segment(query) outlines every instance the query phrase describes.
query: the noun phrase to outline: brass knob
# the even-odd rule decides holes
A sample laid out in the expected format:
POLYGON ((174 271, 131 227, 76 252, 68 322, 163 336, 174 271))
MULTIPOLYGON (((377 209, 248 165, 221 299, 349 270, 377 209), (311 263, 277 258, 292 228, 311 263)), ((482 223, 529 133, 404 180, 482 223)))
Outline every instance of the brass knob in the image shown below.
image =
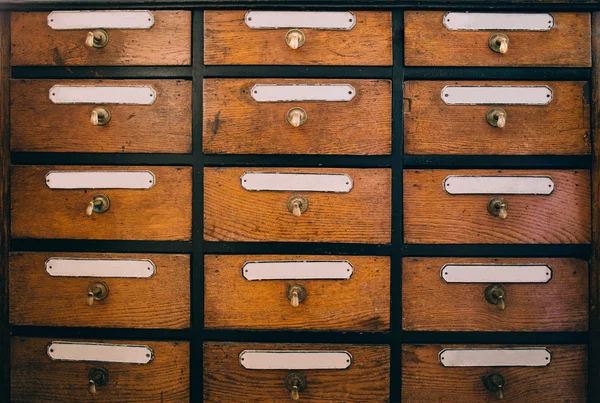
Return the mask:
POLYGON ((288 201, 288 209, 294 216, 299 217, 307 210, 308 205, 308 201, 305 197, 296 195, 291 197, 288 201))
POLYGON ((299 303, 305 300, 307 295, 307 290, 301 285, 295 284, 289 286, 286 293, 287 297, 290 301, 293 307, 298 307, 299 303))
POLYGON ((295 107, 290 109, 287 113, 287 121, 290 125, 294 127, 298 127, 306 123, 307 119, 307 114, 305 110, 301 108, 297 107, 295 107))
POLYGON ((95 107, 92 111, 90 120, 92 125, 97 126, 103 126, 109 123, 111 119, 111 113, 107 108, 103 107, 95 107))
POLYGON ((291 394, 291 399, 295 401, 299 400, 299 392, 303 391, 306 387, 306 380, 304 376, 300 373, 292 372, 286 377, 285 382, 287 388, 291 394))
POLYGON ((489 303, 497 306, 499 310, 505 310, 506 306, 506 291, 504 287, 500 285, 491 285, 486 288, 485 293, 485 297, 488 302, 489 303))
POLYGON ((501 108, 491 108, 487 113, 487 121, 491 126, 500 128, 504 128, 506 123, 507 114, 505 110, 501 108))
POLYGON ((109 41, 109 37, 107 31, 100 29, 95 30, 87 33, 85 42, 86 46, 94 48, 102 48, 106 46, 109 41))
POLYGON ((506 219, 508 215, 507 210, 508 212, 508 204, 506 200, 501 197, 493 197, 488 203, 488 212, 492 215, 501 219, 506 219))
POLYGON ((496 53, 505 54, 507 53, 509 44, 509 38, 504 34, 496 33, 491 35, 488 41, 489 48, 496 53))
POLYGON ((305 36, 303 32, 297 29, 292 29, 287 32, 285 37, 285 41, 288 47, 292 49, 297 49, 303 46, 305 42, 305 36))
POLYGON ((105 369, 97 367, 93 367, 90 371, 88 375, 88 389, 91 395, 97 392, 96 386, 104 386, 108 381, 108 373, 105 369))
POLYGON ((504 396, 503 392, 505 383, 503 376, 497 373, 492 373, 486 376, 485 376, 483 380, 485 388, 491 392, 495 394, 496 399, 502 400, 504 396))
POLYGON ((110 205, 110 201, 108 197, 104 195, 95 195, 92 199, 88 204, 86 210, 86 215, 91 217, 93 213, 104 213, 109 209, 110 205))
POLYGON ((86 304, 91 307, 95 301, 103 300, 107 297, 109 293, 109 289, 107 284, 103 282, 99 281, 100 282, 91 283, 88 288, 88 292, 86 298, 86 304))

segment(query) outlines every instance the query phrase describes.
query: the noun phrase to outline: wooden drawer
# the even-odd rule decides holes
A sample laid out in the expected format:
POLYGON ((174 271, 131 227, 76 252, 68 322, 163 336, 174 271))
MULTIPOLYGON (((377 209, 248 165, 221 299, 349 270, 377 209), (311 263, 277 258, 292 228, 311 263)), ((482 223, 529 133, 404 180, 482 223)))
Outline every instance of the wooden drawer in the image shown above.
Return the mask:
MULTIPOLYGON (((190 350, 188 342, 124 341, 103 340, 98 342, 122 346, 147 346, 151 350, 149 362, 144 364, 97 361, 68 361, 50 358, 50 354, 56 355, 59 350, 51 352, 57 340, 49 339, 13 337, 11 341, 11 400, 17 402, 45 401, 62 402, 91 402, 95 401, 110 402, 180 402, 189 401, 190 363, 190 350), (106 370, 107 378, 106 384, 96 386, 96 392, 93 396, 88 389, 90 375, 93 370, 95 374, 106 370)), ((92 340, 72 340, 78 343, 99 343, 92 340)), ((85 354, 89 357, 89 349, 85 354)))
POLYGON ((503 401, 516 402, 585 402, 587 385, 587 347, 582 345, 521 346, 457 345, 404 345, 402 349, 402 402, 422 402, 426 401, 447 402, 493 402, 497 400, 496 395, 484 387, 484 379, 492 374, 500 374, 504 380, 503 401), (531 347, 545 348, 550 352, 551 360, 547 366, 527 366, 463 367, 445 366, 440 363, 439 353, 444 349, 467 348, 533 348, 531 347))
MULTIPOLYGON (((11 171, 11 235, 16 238, 101 239, 128 240, 191 240, 191 193, 192 169, 188 167, 166 167, 152 166, 136 167, 52 166, 12 166, 11 171), (78 180, 75 189, 49 188, 47 175, 51 172, 60 174, 84 171, 87 179, 78 180), (86 211, 89 204, 95 197, 101 195, 108 197, 110 204, 108 211, 87 216, 86 211), (124 181, 129 185, 131 180, 138 178, 140 173, 144 174, 143 184, 138 182, 134 186, 151 186, 148 188, 114 188, 124 181), (104 172, 119 172, 102 183, 98 176, 105 178, 104 172), (89 181, 88 172, 93 172, 93 182, 89 181), (146 178, 153 176, 152 182, 146 185, 146 178), (137 172, 134 178, 124 172, 137 172), (78 186, 90 186, 85 189, 78 186)), ((66 179, 56 179, 58 186, 66 179)))
POLYGON ((521 30, 504 30, 499 27, 506 27, 506 21, 502 15, 492 13, 488 14, 494 19, 494 29, 468 30, 455 29, 465 24, 457 24, 453 18, 463 19, 464 13, 448 14, 443 11, 407 11, 404 18, 405 30, 405 65, 410 66, 516 66, 591 67, 591 34, 589 13, 550 13, 549 23, 553 20, 553 27, 548 30, 549 24, 542 27, 543 31, 521 30), (488 43, 493 34, 504 34, 508 39, 508 50, 504 54, 493 51, 488 43), (446 28, 449 23, 452 29, 446 28))
MULTIPOLYGON (((376 155, 391 154, 391 82, 387 80, 349 80, 235 79, 210 79, 204 81, 204 121, 203 148, 205 153, 244 154, 342 154, 376 155), (267 85, 269 90, 274 85, 315 86, 307 89, 315 101, 293 101, 273 102, 274 97, 255 99, 253 94, 255 85, 267 85), (306 122, 297 128, 287 122, 293 108, 300 108, 304 111, 306 122), (332 85, 332 90, 328 95, 333 101, 325 101, 322 94, 322 85, 332 85)), ((280 87, 281 95, 290 98, 289 87, 280 87)))
MULTIPOLYGON (((290 401, 290 392, 286 387, 286 378, 291 374, 299 374, 306 379, 306 388, 299 392, 300 399, 312 402, 389 402, 389 390, 390 350, 389 346, 368 346, 324 344, 273 344, 204 342, 204 402, 236 401, 241 402, 272 401, 290 401), (249 361, 251 357, 246 354, 239 355, 248 350, 258 351, 265 350, 281 354, 285 352, 346 352, 350 354, 347 364, 342 362, 343 366, 350 365, 344 369, 308 369, 302 363, 306 360, 288 359, 284 364, 289 367, 285 369, 246 369, 243 365, 254 367, 249 361), (233 385, 245 385, 242 389, 233 385)), ((307 365, 314 368, 316 360, 307 365)), ((258 361, 253 357, 252 364, 258 361)))
POLYGON ((36 152, 94 152, 117 153, 190 153, 192 145, 192 107, 191 103, 192 81, 173 80, 11 80, 11 149, 15 151, 36 152), (50 99, 51 89, 56 85, 65 86, 73 86, 114 87, 109 96, 110 103, 97 103, 86 101, 76 104, 55 103, 50 99), (140 93, 150 86, 156 93, 155 101, 149 105, 122 104, 125 95, 121 90, 132 86, 140 87, 140 93), (92 125, 91 120, 92 112, 99 107, 107 109, 110 114, 110 120, 105 125, 92 125))
POLYGON ((10 272, 10 323, 19 325, 142 328, 161 328, 178 329, 190 327, 190 255, 142 254, 75 253, 41 253, 15 252, 10 254, 9 266, 10 272), (107 286, 106 293, 101 292, 97 300, 87 301, 88 293, 97 282, 107 286))
POLYGON ((384 331, 390 329, 390 257, 344 256, 252 255, 206 255, 205 260, 205 328, 263 329, 286 329, 384 331), (291 303, 291 292, 297 289, 302 299, 295 308, 291 303), (374 289, 378 290, 377 294, 371 293, 374 289))
MULTIPOLYGON (((392 29, 391 12, 376 12, 362 11, 349 13, 349 19, 354 19, 355 25, 348 30, 306 29, 301 26, 278 29, 261 29, 251 28, 245 21, 247 10, 218 11, 204 11, 204 64, 211 65, 346 65, 392 66, 392 29), (286 43, 286 34, 292 29, 298 28, 303 34, 306 40, 300 48, 292 49, 286 43)), ((282 20, 276 16, 271 21, 282 20)), ((312 19, 309 15, 302 20, 312 19)), ((280 11, 276 14, 290 14, 280 11)))
POLYGON ((588 331, 588 261, 576 259, 452 258, 404 258, 403 262, 402 291, 403 329, 410 331, 532 331, 543 332, 588 331), (498 303, 503 300, 505 304, 504 310, 499 309, 498 303))
POLYGON ((205 224, 204 239, 210 241, 265 241, 364 243, 371 244, 391 242, 391 169, 281 168, 205 168, 204 185, 204 214, 205 224), (289 208, 297 196, 305 198, 308 203, 307 209, 298 217, 291 213, 289 208), (344 192, 288 190, 293 187, 306 185, 309 190, 317 189, 324 182, 324 189, 335 189, 338 185, 345 188, 344 192), (257 181, 264 181, 269 187, 281 184, 281 191, 275 190, 254 191, 257 181), (298 173, 302 176, 287 176, 298 173), (325 177, 323 182, 317 176, 325 177), (243 181, 252 178, 248 184, 243 181), (269 176, 263 173, 278 174, 269 176))
POLYGON ((409 81, 405 84, 404 99, 405 153, 410 154, 456 154, 460 155, 487 154, 525 155, 530 154, 546 155, 551 154, 590 154, 590 116, 586 82, 493 82, 409 81), (442 91, 448 86, 477 87, 508 87, 547 86, 552 92, 552 99, 548 105, 508 105, 504 104, 450 105, 443 100, 442 91), (503 128, 495 127, 487 121, 488 114, 493 108, 503 110, 506 114, 506 122, 503 128))
POLYGON ((87 29, 57 30, 50 27, 49 23, 53 18, 46 12, 11 12, 11 62, 13 66, 41 65, 68 66, 167 65, 189 65, 191 61, 191 11, 151 11, 155 24, 149 29, 106 29, 108 36, 108 43, 102 48, 90 47, 86 45, 87 33, 104 27, 96 27, 87 29))
MULTIPOLYGON (((406 243, 455 244, 588 244, 591 238, 590 171, 543 170, 406 170, 404 174, 404 238, 406 243), (501 187, 490 185, 488 178, 507 176, 515 178, 532 177, 550 178, 553 187, 550 195, 509 194, 501 187), (453 189, 451 195, 444 187, 448 176, 461 178, 460 182, 464 182, 463 177, 484 178, 486 188, 478 185, 477 189, 485 189, 482 194, 458 194, 453 189), (495 198, 500 198, 508 203, 508 216, 505 220, 489 213, 488 204, 495 198)), ((527 193, 533 192, 532 183, 527 183, 524 188, 527 193)), ((454 185, 458 182, 454 179, 447 189, 454 185)))

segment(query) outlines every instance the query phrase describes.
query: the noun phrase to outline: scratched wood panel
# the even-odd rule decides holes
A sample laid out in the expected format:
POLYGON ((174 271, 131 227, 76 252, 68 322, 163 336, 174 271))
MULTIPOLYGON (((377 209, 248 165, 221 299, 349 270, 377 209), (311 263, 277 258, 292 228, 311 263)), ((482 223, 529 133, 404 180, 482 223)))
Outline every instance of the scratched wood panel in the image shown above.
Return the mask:
POLYGON ((402 402, 497 402, 496 396, 484 387, 483 378, 494 372, 503 376, 505 381, 503 401, 514 402, 537 402, 541 403, 568 402, 586 402, 587 366, 587 345, 544 345, 540 346, 506 345, 402 345, 402 402), (444 367, 439 363, 438 354, 443 348, 489 348, 524 347, 546 347, 551 353, 551 363, 545 367, 444 367))
POLYGON ((188 167, 171 167, 149 166, 140 167, 94 166, 13 166, 11 178, 12 223, 11 234, 16 238, 94 239, 135 240, 191 240, 191 195, 192 169, 188 167), (150 171, 156 176, 156 184, 150 189, 78 189, 73 190, 51 189, 46 185, 45 176, 48 172, 64 170, 137 171, 150 171), (109 210, 101 214, 95 213, 89 218, 84 211, 94 195, 106 195, 111 201, 109 210))
POLYGON ((106 153, 190 153, 192 145, 192 81, 176 80, 11 80, 11 147, 12 151, 37 152, 83 152, 106 153), (156 101, 151 105, 137 105, 55 104, 49 98, 49 91, 54 85, 133 86, 151 86, 157 93, 156 101), (91 112, 97 106, 104 106, 111 112, 111 120, 105 126, 95 126, 90 123, 91 112))
POLYGON ((206 255, 205 259, 204 282, 204 323, 207 328, 262 329, 300 329, 323 330, 383 331, 390 329, 390 257, 344 256, 265 255, 206 255), (354 272, 348 280, 287 280, 249 281, 244 278, 242 268, 247 261, 289 261, 292 260, 347 260, 354 268, 354 272), (294 308, 287 297, 287 287, 297 284, 303 286, 307 291, 307 298, 294 308))
POLYGON ((391 12, 360 11, 352 13, 356 16, 356 25, 350 30, 345 31, 309 29, 301 29, 306 38, 304 45, 295 50, 288 47, 285 41, 285 36, 289 29, 252 29, 245 24, 244 17, 247 10, 210 10, 204 12, 204 63, 208 65, 351 65, 378 66, 392 66, 392 23, 391 12))
POLYGON ((10 322, 17 325, 144 328, 159 328, 178 329, 190 327, 190 255, 144 254, 120 254, 98 253, 12 252, 10 256, 10 322), (45 263, 51 257, 63 257, 85 259, 150 259, 156 265, 156 274, 149 278, 58 277, 52 277, 46 272, 45 263), (109 294, 104 300, 95 301, 91 307, 85 304, 86 297, 90 284, 101 280, 108 286, 109 294), (47 290, 54 290, 50 298, 47 290))
POLYGON ((407 81, 404 87, 404 146, 407 154, 443 154, 476 155, 492 154, 507 155, 547 155, 551 154, 562 155, 591 154, 590 129, 590 109, 587 92, 587 82, 532 82, 498 81, 407 81), (548 106, 512 105, 447 105, 441 98, 441 90, 447 85, 474 86, 510 86, 545 85, 552 89, 553 98, 548 106), (502 128, 493 127, 486 121, 487 112, 493 107, 499 107, 505 110, 507 114, 506 126, 502 128))
POLYGON ((147 365, 114 363, 57 361, 49 358, 46 351, 48 344, 54 341, 70 341, 62 339, 53 339, 12 337, 11 342, 11 401, 18 402, 98 402, 180 402, 189 401, 190 365, 190 347, 188 342, 127 341, 102 340, 70 340, 78 342, 95 342, 115 344, 140 345, 150 346, 154 353, 154 359, 147 365), (108 384, 98 387, 95 396, 88 392, 88 376, 91 368, 104 368, 108 373, 108 384))
POLYGON ((152 11, 155 21, 154 26, 147 30, 128 30, 108 29, 109 43, 103 48, 91 48, 85 45, 86 36, 89 30, 54 30, 48 26, 48 12, 11 12, 11 60, 13 66, 41 65, 60 66, 102 66, 187 65, 191 65, 191 11, 152 11))
POLYGON ((271 344, 208 342, 204 344, 204 402, 227 402, 231 401, 242 402, 284 402, 290 400, 290 393, 285 385, 285 379, 290 370, 247 370, 240 365, 239 354, 246 349, 285 350, 341 350, 349 352, 352 357, 351 367, 344 370, 294 370, 305 376, 307 384, 306 389, 300 393, 300 400, 314 402, 389 402, 390 350, 389 346, 372 345, 368 346, 329 344, 271 344), (233 387, 233 385, 243 385, 243 387, 233 387))
POLYGON ((590 172, 585 170, 405 170, 404 174, 404 238, 406 243, 418 244, 588 244, 591 237, 590 172), (449 175, 483 176, 550 176, 556 185, 553 192, 550 196, 528 195, 450 195, 443 188, 443 180, 449 175), (503 220, 490 214, 487 208, 489 200, 497 196, 501 196, 508 202, 508 218, 503 220))
POLYGON ((391 169, 285 168, 252 168, 204 168, 204 239, 208 241, 260 241, 366 243, 371 244, 391 242, 391 169), (241 186, 240 179, 243 174, 250 171, 255 172, 323 173, 347 174, 353 179, 353 188, 347 193, 268 191, 247 191, 241 186), (295 195, 305 196, 308 201, 308 209, 299 217, 294 216, 287 208, 288 200, 295 195))
POLYGON ((203 148, 205 153, 244 154, 305 154, 378 155, 391 153, 391 82, 387 80, 359 80, 229 79, 204 79, 204 115, 203 148), (251 89, 256 84, 351 84, 355 89, 355 96, 350 102, 256 102, 251 95, 251 89), (306 111, 308 119, 304 125, 294 128, 286 120, 287 112, 294 107, 300 107, 306 111))
POLYGON ((550 13, 554 18, 554 27, 548 31, 505 31, 499 30, 461 31, 449 30, 443 25, 444 11, 407 11, 404 15, 404 25, 405 65, 410 66, 508 66, 591 67, 591 46, 590 13, 550 13), (509 39, 508 53, 502 54, 490 50, 488 43, 489 37, 494 33, 504 33, 509 39))
POLYGON ((413 331, 533 331, 540 332, 587 331, 589 319, 588 302, 588 262, 580 259, 448 258, 404 258, 402 265, 402 321, 404 330, 413 331), (502 311, 485 300, 485 290, 491 283, 448 283, 441 278, 441 268, 447 264, 513 264, 528 265, 533 264, 548 265, 551 269, 552 280, 544 284, 520 284, 500 283, 506 290, 506 308, 502 311))

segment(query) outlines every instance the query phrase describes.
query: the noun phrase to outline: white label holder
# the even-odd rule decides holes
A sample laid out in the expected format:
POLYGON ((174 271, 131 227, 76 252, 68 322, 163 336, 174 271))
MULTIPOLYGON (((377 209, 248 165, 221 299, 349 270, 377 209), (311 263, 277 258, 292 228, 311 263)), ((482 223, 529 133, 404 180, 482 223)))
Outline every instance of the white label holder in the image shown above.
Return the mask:
POLYGON ((552 89, 547 86, 445 86, 441 92, 441 98, 445 104, 450 105, 529 105, 538 106, 547 105, 552 101, 553 97, 552 89))
POLYGON ((311 101, 334 102, 347 102, 352 100, 356 94, 356 90, 352 85, 346 84, 257 84, 252 87, 251 94, 252 98, 258 102, 292 102, 311 101))
POLYGON ((546 283, 550 281, 552 277, 552 269, 547 265, 536 265, 484 264, 446 264, 441 268, 440 275, 443 280, 448 283, 546 283))
POLYGON ((114 363, 141 364, 148 364, 153 360, 154 356, 153 350, 149 346, 143 345, 135 345, 96 343, 54 341, 47 346, 47 354, 52 360, 65 361, 99 362, 114 363))
POLYGON ((487 13, 465 12, 449 12, 444 15, 443 20, 444 26, 449 30, 467 31, 488 30, 515 31, 548 31, 554 27, 554 18, 551 14, 545 13, 487 13))
POLYGON ((49 91, 49 99, 56 104, 116 104, 139 105, 152 105, 155 101, 157 97, 156 91, 150 86, 105 86, 101 85, 87 86, 55 85, 49 91))
POLYGON ((239 356, 240 363, 245 369, 266 370, 273 370, 280 369, 291 370, 314 369, 326 369, 341 370, 346 369, 352 364, 352 356, 346 351, 320 351, 316 350, 310 351, 261 350, 243 350, 239 356))
POLYGON ((148 171, 66 171, 51 171, 46 174, 45 179, 46 185, 51 189, 151 189, 156 183, 156 177, 152 172, 148 171))
POLYGON ((249 191, 293 191, 316 192, 348 193, 353 187, 353 181, 349 175, 345 174, 315 173, 292 173, 270 172, 247 172, 242 175, 240 179, 242 187, 249 191))
POLYGON ((356 24, 356 18, 354 14, 350 12, 329 12, 307 11, 248 11, 243 19, 248 27, 254 29, 274 29, 301 28, 327 30, 351 30, 356 24))
POLYGON ((438 359, 441 364, 446 367, 546 367, 551 361, 551 354, 549 350, 543 347, 537 347, 535 348, 475 348, 471 349, 463 348, 452 348, 444 349, 438 354, 438 359))
POLYGON ((354 274, 354 269, 348 260, 333 261, 335 260, 315 260, 313 261, 252 261, 246 262, 242 268, 242 274, 245 279, 250 281, 261 280, 290 280, 294 279, 341 280, 347 280, 354 274))
POLYGON ((443 189, 448 193, 454 195, 481 195, 485 194, 524 195, 549 195, 554 191, 555 185, 553 179, 547 176, 470 176, 448 175, 443 182, 443 189))
POLYGON ((146 259, 108 259, 86 258, 63 258, 53 257, 48 259, 45 263, 46 272, 53 277, 92 277, 115 278, 151 278, 156 272, 156 265, 152 260, 146 259))
POLYGON ((54 11, 49 14, 47 18, 48 26, 54 30, 73 30, 96 29, 151 29, 155 21, 152 12, 145 10, 91 10, 89 11, 54 11))

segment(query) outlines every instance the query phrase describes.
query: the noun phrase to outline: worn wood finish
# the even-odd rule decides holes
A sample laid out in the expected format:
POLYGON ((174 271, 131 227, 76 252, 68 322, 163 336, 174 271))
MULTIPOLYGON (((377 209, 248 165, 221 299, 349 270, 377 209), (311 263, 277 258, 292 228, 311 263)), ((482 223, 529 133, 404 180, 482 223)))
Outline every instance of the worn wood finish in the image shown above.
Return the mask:
POLYGON ((306 154, 377 155, 391 153, 391 82, 387 80, 360 80, 228 79, 209 79, 204 81, 203 124, 203 149, 205 153, 244 154, 306 154), (256 84, 351 84, 356 90, 356 96, 349 102, 256 102, 251 95, 251 89, 256 84), (294 107, 302 107, 306 112, 309 120, 303 125, 295 129, 286 120, 287 112, 294 107))
POLYGON ((88 30, 52 30, 47 23, 48 12, 16 12, 11 14, 12 34, 12 66, 40 65, 63 66, 104 66, 135 65, 139 66, 150 65, 191 65, 191 11, 152 11, 155 19, 155 25, 150 30, 107 30, 110 42, 103 48, 91 48, 84 45, 88 30))
POLYGON ((588 261, 576 259, 450 258, 404 258, 402 265, 402 322, 404 331, 534 331, 539 332, 588 331, 588 261), (447 283, 442 279, 440 270, 446 264, 548 264, 552 270, 552 279, 546 284, 501 284, 506 290, 506 309, 502 311, 485 300, 485 290, 491 283, 447 283))
POLYGON ((190 153, 192 145, 192 107, 191 103, 192 81, 173 80, 12 80, 11 131, 11 147, 13 151, 54 152, 156 153, 190 153), (97 105, 54 104, 49 98, 49 90, 55 85, 131 86, 142 85, 151 85, 158 94, 153 105, 104 105, 111 113, 111 120, 106 126, 93 126, 90 122, 91 112, 97 105))
POLYGON ((390 329, 390 257, 342 256, 258 255, 206 255, 205 259, 204 284, 204 323, 207 328, 338 330, 358 331, 384 331, 390 329), (299 260, 347 260, 355 268, 351 278, 347 280, 282 280, 248 281, 243 277, 242 268, 247 261, 277 261, 299 260), (287 287, 296 284, 302 285, 307 291, 307 298, 297 307, 293 307, 287 297, 287 287))
POLYGON ((72 166, 13 166, 11 180, 12 221, 11 234, 16 238, 101 239, 128 240, 191 240, 191 193, 192 169, 188 167, 172 167, 146 166, 142 167, 72 166), (58 190, 47 188, 44 175, 53 170, 100 170, 104 171, 149 170, 156 176, 156 185, 149 189, 96 189, 58 190), (99 194, 107 195, 111 203, 108 211, 101 214, 94 213, 91 217, 86 216, 85 210, 92 197, 99 194))
POLYGON ((443 244, 586 244, 591 240, 590 172, 585 170, 573 171, 557 170, 405 170, 404 175, 404 238, 406 243, 443 244), (555 188, 550 196, 521 195, 451 195, 444 191, 442 184, 447 175, 490 176, 537 176, 549 176, 554 180, 555 188), (501 196, 508 202, 508 218, 503 220, 490 214, 487 209, 489 200, 497 196, 501 196))
POLYGON ((50 253, 12 252, 10 256, 10 323, 18 325, 101 327, 144 328, 159 328, 178 329, 190 327, 190 256, 186 255, 81 253, 50 253), (50 276, 45 269, 45 261, 52 257, 123 259, 150 259, 156 264, 156 274, 150 278, 55 277, 50 276), (85 301, 89 285, 98 281, 106 283, 109 288, 109 295, 103 300, 97 301, 91 306, 87 306, 85 301))
POLYGON ((496 397, 484 387, 483 378, 495 371, 505 378, 504 401, 513 402, 586 402, 587 345, 548 345, 527 347, 546 347, 552 353, 552 361, 547 367, 443 367, 438 360, 438 353, 445 348, 525 347, 501 345, 490 346, 482 345, 403 345, 402 350, 402 402, 497 402, 496 397))
POLYGON ((204 239, 210 241, 267 241, 308 242, 389 243, 391 239, 391 169, 279 168, 250 168, 204 168, 204 239), (240 177, 247 171, 260 172, 347 173, 355 183, 349 193, 248 191, 241 186, 240 177), (308 201, 308 209, 299 217, 295 217, 288 209, 287 205, 289 198, 295 195, 303 195, 308 201))
POLYGON ((228 401, 245 402, 277 401, 281 402, 290 401, 290 393, 285 385, 285 378, 291 372, 287 370, 247 370, 239 364, 239 354, 246 349, 290 350, 345 350, 353 356, 351 366, 345 370, 295 370, 306 377, 307 387, 300 394, 300 399, 313 402, 389 402, 389 388, 390 350, 389 346, 368 346, 325 344, 273 344, 204 342, 204 402, 224 402, 228 401))
POLYGON ((11 342, 11 377, 12 401, 17 402, 45 401, 78 403, 83 402, 181 402, 189 400, 190 365, 190 347, 188 342, 125 341, 103 340, 85 340, 85 342, 98 342, 116 344, 147 345, 154 351, 154 359, 146 365, 82 362, 52 361, 45 350, 50 342, 65 339, 51 339, 12 337, 11 342), (93 367, 103 367, 108 373, 108 384, 97 387, 96 395, 91 395, 88 390, 88 374, 93 367))
POLYGON ((306 37, 306 42, 301 48, 293 50, 286 45, 284 38, 289 29, 250 29, 243 20, 247 10, 206 10, 204 14, 204 63, 210 65, 337 65, 392 66, 392 32, 391 11, 379 12, 367 11, 353 12, 356 18, 356 26, 348 31, 301 29, 306 37))
POLYGON ((406 154, 443 154, 476 155, 496 154, 511 155, 538 155, 559 154, 563 155, 590 154, 591 150, 589 110, 587 83, 581 82, 525 82, 503 81, 407 81, 404 87, 404 145, 406 154), (514 85, 520 86, 533 85, 546 85, 553 90, 553 100, 546 106, 508 105, 446 105, 440 95, 443 88, 448 85, 479 86, 514 85), (502 129, 491 126, 486 120, 487 112, 493 107, 502 107, 507 113, 507 124, 502 129))
POLYGON ((495 30, 475 31, 450 31, 443 24, 444 11, 408 11, 404 13, 405 37, 405 65, 410 66, 514 66, 591 67, 590 26, 590 13, 551 13, 554 18, 554 27, 548 31, 499 31, 495 30), (504 33, 509 39, 509 47, 506 55, 491 51, 488 44, 489 37, 496 32, 504 33))

